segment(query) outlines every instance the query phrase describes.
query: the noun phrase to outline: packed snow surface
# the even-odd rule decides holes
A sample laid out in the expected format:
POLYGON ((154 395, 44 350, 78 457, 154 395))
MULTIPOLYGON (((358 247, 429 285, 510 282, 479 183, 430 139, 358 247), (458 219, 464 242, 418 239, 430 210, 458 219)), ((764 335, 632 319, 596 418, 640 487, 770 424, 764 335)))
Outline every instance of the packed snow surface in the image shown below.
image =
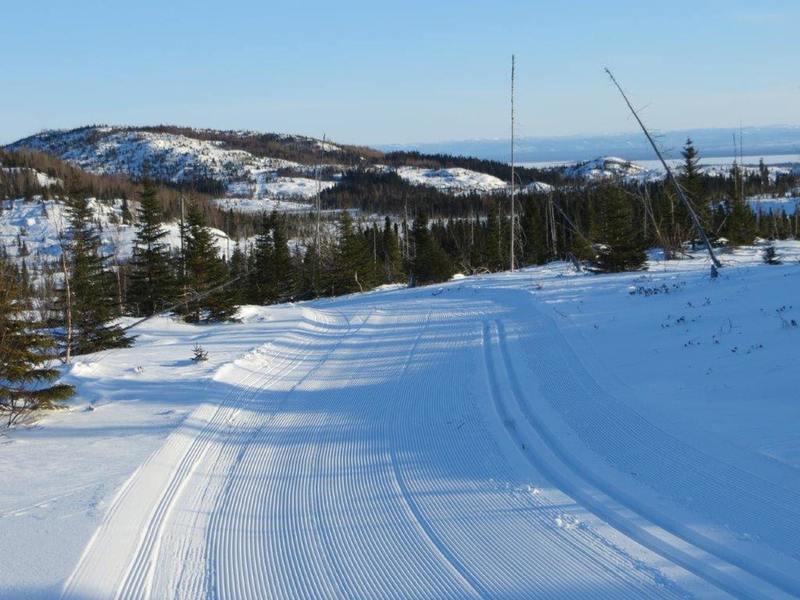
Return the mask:
POLYGON ((241 308, 239 323, 195 327, 160 317, 139 327, 135 348, 79 357, 65 372, 80 394, 69 410, 45 416, 36 427, 12 430, 0 448, 0 591, 7 598, 228 598, 786 598, 800 595, 800 405, 796 402, 800 333, 800 243, 777 243, 783 266, 764 265, 757 247, 724 254, 720 277, 711 281, 703 256, 678 262, 651 261, 649 271, 605 276, 576 273, 561 263, 503 274, 461 278, 440 286, 382 291, 304 304, 241 308), (209 362, 193 363, 190 359, 195 342, 209 351, 209 362))

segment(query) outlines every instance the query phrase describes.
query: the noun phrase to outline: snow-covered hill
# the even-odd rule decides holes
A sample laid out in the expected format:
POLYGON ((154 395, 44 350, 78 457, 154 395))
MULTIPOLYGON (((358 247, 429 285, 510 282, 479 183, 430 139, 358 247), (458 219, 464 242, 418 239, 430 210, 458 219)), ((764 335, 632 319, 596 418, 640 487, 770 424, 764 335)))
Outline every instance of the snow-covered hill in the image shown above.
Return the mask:
POLYGON ((273 158, 257 157, 245 151, 226 149, 221 142, 196 139, 182 135, 99 126, 66 131, 49 131, 26 138, 10 145, 10 149, 30 149, 52 154, 91 173, 100 174, 120 174, 140 178, 147 168, 150 177, 177 183, 206 179, 229 183, 249 179, 253 173, 261 171, 275 172, 279 169, 300 167, 299 163, 273 158))
POLYGON ((649 271, 602 276, 577 273, 562 263, 496 275, 465 278, 440 286, 372 293, 291 305, 242 308, 241 323, 195 326, 160 317, 139 327, 134 348, 80 357, 64 371, 79 393, 69 410, 47 414, 36 428, 12 431, 0 448, 0 595, 11 598, 249 598, 398 597, 675 599, 788 598, 800 595, 800 469, 797 391, 800 275, 798 242, 777 243, 784 266, 762 265, 758 247, 725 254, 719 279, 709 280, 706 260, 650 261, 649 271), (192 346, 199 343, 210 353, 208 363, 192 363, 192 346))
POLYGON ((509 185, 499 178, 486 174, 461 168, 428 169, 408 166, 397 168, 397 174, 403 179, 415 185, 425 185, 444 192, 458 194, 481 193, 492 193, 505 190, 509 185))
MULTIPOLYGON (((554 168, 570 179, 593 182, 608 180, 618 180, 641 183, 662 180, 666 173, 661 163, 655 160, 635 162, 616 157, 600 157, 589 161, 554 165, 537 165, 535 166, 554 168)), ((701 173, 713 177, 731 177, 732 159, 708 159, 700 161, 698 168, 701 173)), ((769 177, 774 181, 779 175, 800 174, 800 162, 783 162, 775 164, 766 164, 769 177)), ((745 175, 759 175, 758 160, 754 163, 750 162, 739 163, 745 175)), ((672 171, 681 170, 682 160, 672 159, 667 161, 672 171)))
MULTIPOLYGON (((248 138, 260 135, 252 132, 224 132, 178 128, 140 128, 93 126, 71 130, 47 131, 18 141, 8 147, 13 150, 30 149, 52 154, 91 173, 100 174, 120 174, 140 179, 146 167, 150 176, 160 180, 177 183, 211 180, 222 183, 229 197, 248 200, 237 202, 223 202, 227 206, 243 208, 248 211, 268 209, 285 201, 293 202, 309 200, 317 193, 319 172, 325 173, 319 182, 320 189, 325 190, 336 185, 341 175, 354 167, 336 163, 346 151, 339 145, 300 136, 276 136, 278 148, 282 142, 289 149, 309 158, 324 159, 324 164, 304 163, 249 152, 248 138), (231 140, 238 141, 241 148, 236 148, 231 140)), ((411 166, 390 167, 372 166, 377 171, 396 171, 400 177, 414 185, 424 185, 454 195, 497 193, 508 193, 509 184, 494 176, 465 168, 430 169, 411 166)), ((527 191, 549 191, 547 184, 536 182, 527 191)))
MULTIPOLYGON (((0 246, 4 247, 11 258, 17 260, 25 259, 29 268, 37 263, 54 262, 61 254, 61 236, 69 228, 64 203, 57 199, 28 201, 18 199, 9 201, 0 201, 2 208, 0 212, 0 246)), ((122 218, 123 204, 122 200, 104 201, 90 198, 89 205, 102 232, 103 253, 124 260, 130 257, 135 236, 135 227, 131 224, 124 223, 122 218)), ((235 245, 223 231, 211 228, 217 246, 222 254, 228 256, 233 252, 235 245)), ((172 222, 164 225, 168 232, 165 242, 176 251, 180 247, 179 223, 172 222)), ((134 211, 137 203, 131 203, 130 210, 134 211)))
POLYGON ((29 175, 33 177, 38 185, 44 187, 48 187, 61 184, 62 183, 59 179, 55 178, 31 168, 19 167, 4 167, 0 162, 0 177, 4 174, 13 176, 14 175, 29 175))
POLYGON ((565 166, 561 168, 562 173, 569 178, 590 181, 598 181, 608 179, 619 179, 627 181, 640 181, 657 180, 663 178, 663 174, 655 170, 649 170, 633 162, 617 157, 601 157, 596 159, 565 166))
MULTIPOLYGON (((414 185, 422 185, 434 188, 439 191, 456 195, 510 193, 510 184, 494 176, 476 171, 463 168, 451 168, 429 169, 417 167, 405 166, 396 169, 397 174, 406 181, 414 185)), ((545 182, 533 182, 523 187, 520 191, 530 193, 542 193, 552 191, 553 187, 545 182)))

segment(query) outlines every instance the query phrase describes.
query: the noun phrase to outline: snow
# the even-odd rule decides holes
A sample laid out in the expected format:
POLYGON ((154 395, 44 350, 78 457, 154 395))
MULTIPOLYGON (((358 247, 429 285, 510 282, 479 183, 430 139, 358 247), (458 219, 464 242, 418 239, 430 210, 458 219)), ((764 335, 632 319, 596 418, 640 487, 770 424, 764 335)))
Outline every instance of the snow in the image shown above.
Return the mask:
POLYGON ((284 199, 309 199, 316 196, 318 191, 323 191, 336 185, 335 181, 320 180, 304 177, 288 177, 278 176, 272 171, 257 171, 252 174, 252 180, 229 183, 227 190, 232 196, 241 196, 257 198, 284 199))
POLYGON ((34 169, 19 167, 4 167, 0 166, 0 174, 5 173, 15 174, 19 173, 28 172, 32 173, 35 177, 38 184, 43 187, 48 187, 61 184, 62 183, 60 179, 53 177, 34 169))
POLYGON ((555 188, 551 185, 544 182, 533 181, 522 188, 523 193, 548 193, 553 192, 555 188))
POLYGON ((601 157, 596 159, 562 167, 561 169, 566 177, 590 181, 597 181, 607 179, 621 179, 627 181, 635 181, 644 182, 663 178, 663 173, 657 170, 650 170, 630 161, 616 157, 601 157))
MULTIPOLYGON (((510 194, 510 185, 497 177, 483 173, 463 168, 452 168, 428 169, 419 167, 401 166, 396 169, 396 173, 406 181, 414 185, 421 185, 434 188, 442 192, 460 195, 496 193, 510 194)), ((518 190, 524 193, 546 193, 554 190, 553 186, 543 182, 532 182, 518 190)))
MULTIPOLYGON (((627 182, 637 182, 642 183, 661 180, 666 175, 661 161, 653 160, 630 161, 623 158, 607 156, 577 163, 552 162, 534 163, 523 163, 522 166, 558 169, 567 177, 589 181, 598 181, 608 179, 620 179, 627 182)), ((741 160, 730 157, 722 157, 700 160, 699 170, 706 175, 717 177, 729 177, 734 160, 743 167, 744 174, 750 175, 759 174, 759 157, 745 157, 741 160)), ((793 155, 767 156, 764 160, 770 180, 774 182, 777 176, 800 172, 800 161, 793 155)), ((667 163, 671 169, 681 169, 682 159, 667 159, 667 163)))
POLYGON ((308 212, 316 209, 314 204, 266 198, 249 198, 227 197, 225 198, 215 199, 214 202, 218 207, 224 210, 230 210, 241 213, 259 213, 275 211, 291 213, 298 212, 308 212))
POLYGON ((651 261, 649 271, 601 276, 579 273, 562 263, 414 289, 393 289, 293 305, 241 308, 241 322, 197 327, 159 317, 139 327, 135 348, 79 357, 65 372, 80 393, 68 410, 44 416, 37 426, 9 431, 0 463, 0 589, 8 597, 45 598, 171 597, 436 597, 783 598, 799 595, 800 406, 795 402, 800 312, 800 242, 776 242, 783 266, 764 265, 757 246, 725 253, 719 279, 711 280, 702 253, 684 261, 651 261), (209 351, 209 362, 194 364, 190 359, 195 342, 209 351))
POLYGON ((754 212, 759 213, 778 213, 783 212, 787 215, 794 215, 797 211, 798 204, 800 204, 800 196, 790 195, 782 197, 758 196, 748 197, 747 202, 754 212))
MULTIPOLYGON (((0 245, 4 246, 11 257, 21 258, 17 241, 23 240, 28 251, 28 266, 38 259, 47 262, 55 261, 60 256, 61 248, 59 240, 60 233, 69 229, 65 206, 60 200, 43 200, 39 198, 32 201, 21 199, 1 201, 3 209, 0 213, 0 245)), ((129 258, 132 253, 136 226, 122 222, 123 200, 101 201, 91 197, 89 204, 101 229, 102 250, 107 255, 116 254, 120 261, 129 258)), ((223 231, 210 227, 216 246, 225 257, 232 253, 234 244, 223 231)), ((164 240, 173 250, 180 248, 180 230, 177 222, 163 224, 168 233, 164 240)), ((135 212, 137 202, 130 202, 129 210, 135 212)))
POLYGON ((252 171, 299 167, 298 163, 279 159, 257 157, 245 151, 224 149, 219 142, 201 140, 182 135, 132 130, 122 130, 106 127, 92 127, 65 132, 61 131, 49 132, 12 144, 12 149, 22 144, 27 148, 51 153, 83 169, 96 174, 120 174, 141 177, 147 167, 150 176, 178 183, 199 178, 207 178, 225 182, 247 178, 252 171))
MULTIPOLYGON (((23 147, 51 153, 83 169, 96 174, 120 174, 140 178, 147 168, 149 176, 176 183, 190 182, 200 179, 210 179, 224 183, 227 195, 236 198, 250 198, 250 202, 222 202, 225 207, 246 212, 258 212, 275 207, 279 210, 303 210, 303 207, 281 206, 282 201, 307 200, 337 184, 337 180, 316 180, 317 165, 306 165, 282 159, 256 156, 246 151, 225 149, 220 142, 197 139, 184 135, 120 129, 108 127, 93 127, 76 130, 46 132, 11 145, 11 148, 23 147), (308 176, 285 176, 278 174, 286 169, 308 176)), ((341 147, 315 140, 314 146, 326 152, 341 152, 341 147)), ((341 165, 323 165, 326 170, 344 169, 341 165)), ((307 142, 311 139, 286 135, 288 140, 296 139, 307 142)), ((42 183, 54 183, 43 179, 43 174, 38 174, 42 183)), ((240 136, 255 135, 251 132, 239 132, 240 136)))
POLYGON ((488 193, 507 190, 508 184, 499 178, 486 174, 462 168, 427 169, 418 167, 403 166, 396 169, 397 174, 406 181, 414 185, 425 185, 444 192, 457 194, 488 193))

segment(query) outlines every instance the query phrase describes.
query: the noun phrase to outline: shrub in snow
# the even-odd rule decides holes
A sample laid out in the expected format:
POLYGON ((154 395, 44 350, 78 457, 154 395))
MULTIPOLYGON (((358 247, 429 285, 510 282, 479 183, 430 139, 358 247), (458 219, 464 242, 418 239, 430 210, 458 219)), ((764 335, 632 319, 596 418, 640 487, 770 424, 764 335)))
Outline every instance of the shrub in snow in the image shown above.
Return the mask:
POLYGON ((778 265, 783 263, 777 254, 774 245, 768 245, 764 250, 762 254, 763 261, 767 264, 774 265, 778 265))
POLYGON ((192 358, 193 362, 203 362, 208 360, 208 352, 201 347, 198 343, 193 346, 193 356, 192 358))

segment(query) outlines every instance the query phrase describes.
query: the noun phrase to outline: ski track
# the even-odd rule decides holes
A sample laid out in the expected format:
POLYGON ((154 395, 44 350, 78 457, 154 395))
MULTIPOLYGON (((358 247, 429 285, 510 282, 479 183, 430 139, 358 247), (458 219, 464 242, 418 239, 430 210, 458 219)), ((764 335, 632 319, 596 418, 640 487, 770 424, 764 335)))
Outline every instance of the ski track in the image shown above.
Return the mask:
MULTIPOLYGON (((794 562, 800 552, 800 495, 787 488, 765 480, 696 449, 672 437, 608 394, 589 376, 550 318, 539 311, 528 295, 512 291, 527 307, 527 321, 516 326, 525 330, 526 343, 517 345, 525 359, 516 361, 524 368, 531 369, 543 395, 584 445, 622 473, 635 475, 637 482, 715 521, 720 513, 726 517, 719 525, 738 534, 754 535, 782 553, 793 571, 780 571, 767 560, 758 560, 714 539, 666 514, 653 510, 617 484, 577 465, 570 465, 574 460, 559 438, 548 431, 523 396, 508 349, 507 336, 502 322, 498 326, 503 357, 511 376, 511 388, 518 396, 526 418, 546 439, 547 444, 567 467, 571 467, 592 485, 667 532, 718 558, 724 571, 742 570, 751 575, 751 587, 726 587, 737 595, 770 598, 781 593, 800 597, 799 565, 794 562)), ((694 565, 707 566, 708 560, 698 561, 696 556, 691 559, 694 565)), ((717 573, 727 580, 728 574, 717 573)))
POLYGON ((527 291, 448 288, 452 295, 416 290, 384 302, 381 295, 311 305, 294 328, 277 334, 260 349, 218 370, 219 383, 232 386, 222 402, 200 406, 137 471, 122 488, 66 585, 64 599, 210 598, 668 598, 711 597, 776 598, 800 593, 797 578, 766 561, 755 561, 644 503, 603 470, 594 470, 572 451, 575 442, 622 474, 638 473, 637 483, 711 519, 721 504, 732 530, 750 532, 788 560, 798 559, 800 499, 790 490, 708 456, 665 433, 602 390, 579 363, 556 326, 527 291), (568 444, 551 428, 561 418, 574 432, 568 444), (658 568, 666 562, 681 579, 676 582, 658 568))

